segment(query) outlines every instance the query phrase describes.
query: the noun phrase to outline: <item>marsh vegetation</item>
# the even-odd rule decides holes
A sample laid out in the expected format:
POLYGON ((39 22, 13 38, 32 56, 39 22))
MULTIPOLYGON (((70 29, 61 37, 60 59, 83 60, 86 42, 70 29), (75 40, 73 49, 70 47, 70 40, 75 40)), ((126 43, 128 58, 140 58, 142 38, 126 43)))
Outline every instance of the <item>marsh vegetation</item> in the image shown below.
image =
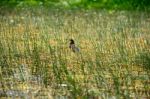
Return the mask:
POLYGON ((0 97, 3 99, 17 97, 17 98, 36 99, 87 99, 129 99, 133 98, 142 99, 146 99, 150 98, 150 27, 150 14, 146 12, 140 12, 136 11, 132 12, 128 11, 107 11, 103 10, 99 11, 93 10, 56 10, 46 9, 42 7, 38 9, 23 8, 25 9, 17 9, 11 12, 5 11, 0 16, 0 97), (75 40, 76 44, 80 49, 80 53, 73 53, 69 48, 69 41, 71 38, 75 40))

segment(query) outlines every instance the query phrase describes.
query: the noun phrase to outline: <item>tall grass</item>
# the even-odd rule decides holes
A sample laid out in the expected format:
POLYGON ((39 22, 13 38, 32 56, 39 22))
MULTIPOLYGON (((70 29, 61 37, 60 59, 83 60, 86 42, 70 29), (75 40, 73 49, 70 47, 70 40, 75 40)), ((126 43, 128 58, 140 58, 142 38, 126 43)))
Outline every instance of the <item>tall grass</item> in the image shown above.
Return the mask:
POLYGON ((149 14, 140 12, 111 12, 111 13, 104 11, 58 11, 60 10, 50 11, 43 9, 36 10, 24 10, 18 13, 14 11, 12 14, 0 16, 0 66, 0 78, 1 80, 0 85, 1 97, 8 97, 39 98, 59 98, 65 97, 78 99, 103 98, 125 98, 125 99, 138 97, 142 98, 146 98, 150 97, 149 93, 150 88, 149 81, 149 41, 150 37, 149 20, 149 14), (70 37, 73 38, 80 49, 80 53, 73 53, 68 47, 70 37), (19 92, 13 92, 19 89, 19 92), (144 52, 144 54, 140 54, 144 52))

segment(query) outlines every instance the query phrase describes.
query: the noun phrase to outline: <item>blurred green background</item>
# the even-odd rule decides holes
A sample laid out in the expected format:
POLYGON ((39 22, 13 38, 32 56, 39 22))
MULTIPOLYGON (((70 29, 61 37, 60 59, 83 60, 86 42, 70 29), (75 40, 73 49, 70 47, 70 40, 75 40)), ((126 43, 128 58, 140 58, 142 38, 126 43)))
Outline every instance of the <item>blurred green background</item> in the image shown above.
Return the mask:
POLYGON ((150 10, 150 0, 0 0, 0 6, 1 8, 8 7, 14 7, 31 6, 40 6, 56 8, 69 9, 100 9, 117 10, 150 10))

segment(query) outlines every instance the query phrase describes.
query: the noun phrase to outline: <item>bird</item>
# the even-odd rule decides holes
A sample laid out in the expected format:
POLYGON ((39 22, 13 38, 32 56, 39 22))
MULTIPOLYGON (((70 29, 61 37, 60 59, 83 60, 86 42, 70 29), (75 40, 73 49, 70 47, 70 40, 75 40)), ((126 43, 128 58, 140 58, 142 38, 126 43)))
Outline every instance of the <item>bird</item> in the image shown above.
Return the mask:
POLYGON ((77 48, 73 39, 70 39, 70 42, 69 47, 74 53, 79 52, 79 48, 78 47, 77 48))

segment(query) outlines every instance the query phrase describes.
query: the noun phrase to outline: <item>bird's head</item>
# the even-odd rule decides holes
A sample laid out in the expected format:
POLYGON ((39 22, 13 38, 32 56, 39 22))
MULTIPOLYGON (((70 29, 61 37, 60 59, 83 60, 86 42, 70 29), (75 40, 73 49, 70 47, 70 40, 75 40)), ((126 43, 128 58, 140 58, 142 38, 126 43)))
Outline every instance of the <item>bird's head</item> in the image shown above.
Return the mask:
POLYGON ((70 39, 70 44, 75 44, 73 39, 70 39))

